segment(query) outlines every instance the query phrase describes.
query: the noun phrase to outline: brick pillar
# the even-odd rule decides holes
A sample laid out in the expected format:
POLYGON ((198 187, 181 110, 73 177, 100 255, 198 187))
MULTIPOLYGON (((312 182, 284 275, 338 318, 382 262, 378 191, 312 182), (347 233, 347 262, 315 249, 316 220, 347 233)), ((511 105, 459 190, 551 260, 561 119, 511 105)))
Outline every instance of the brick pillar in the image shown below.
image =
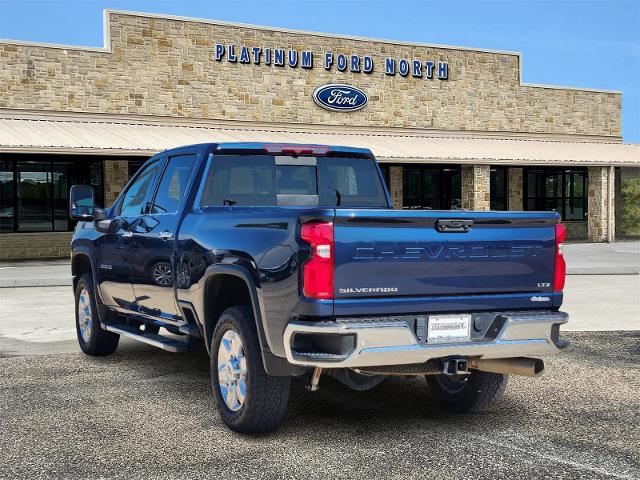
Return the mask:
POLYGON ((524 209, 523 196, 523 191, 524 187, 523 182, 523 168, 509 167, 507 176, 508 194, 507 205, 507 209, 519 211, 524 209))
POLYGON ((401 209, 403 206, 403 171, 402 167, 398 166, 390 166, 389 169, 389 189, 390 193, 395 209, 401 209))
POLYGON ((588 233, 587 237, 590 242, 604 242, 609 240, 614 241, 614 236, 615 214, 614 210, 615 200, 615 176, 614 169, 609 167, 589 167, 588 172, 588 233))
POLYGON ((462 165, 461 180, 462 208, 472 210, 485 211, 490 209, 490 169, 489 165, 462 165))
POLYGON ((124 160, 104 160, 104 185, 105 207, 112 205, 126 184, 129 178, 128 171, 128 161, 124 160))

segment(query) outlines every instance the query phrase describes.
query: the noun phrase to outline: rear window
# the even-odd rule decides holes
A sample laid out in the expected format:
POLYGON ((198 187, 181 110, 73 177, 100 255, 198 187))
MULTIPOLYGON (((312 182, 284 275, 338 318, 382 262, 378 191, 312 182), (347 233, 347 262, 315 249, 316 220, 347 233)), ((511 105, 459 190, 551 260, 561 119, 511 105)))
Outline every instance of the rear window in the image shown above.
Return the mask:
POLYGON ((213 158, 213 163, 205 182, 200 206, 247 206, 304 205, 387 208, 387 202, 375 162, 370 159, 331 157, 277 157, 264 155, 221 155, 213 158))

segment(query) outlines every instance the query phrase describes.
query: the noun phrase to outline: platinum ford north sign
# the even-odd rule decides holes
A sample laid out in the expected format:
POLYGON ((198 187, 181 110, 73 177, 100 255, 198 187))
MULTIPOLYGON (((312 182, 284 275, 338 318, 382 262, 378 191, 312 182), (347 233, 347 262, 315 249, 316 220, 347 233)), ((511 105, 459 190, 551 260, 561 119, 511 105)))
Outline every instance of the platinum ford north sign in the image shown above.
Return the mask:
POLYGON ((368 103, 368 97, 363 91, 353 86, 342 84, 330 84, 319 87, 313 93, 313 100, 320 106, 328 110, 337 111, 354 111, 362 108, 368 103))

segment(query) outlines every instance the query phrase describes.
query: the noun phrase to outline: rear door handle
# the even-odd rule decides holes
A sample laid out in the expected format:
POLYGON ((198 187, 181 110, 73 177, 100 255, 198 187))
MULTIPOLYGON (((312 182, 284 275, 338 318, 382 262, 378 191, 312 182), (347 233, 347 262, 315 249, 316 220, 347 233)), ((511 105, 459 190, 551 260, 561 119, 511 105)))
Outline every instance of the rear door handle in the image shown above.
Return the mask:
POLYGON ((439 232, 446 233, 465 233, 469 232, 474 222, 473 219, 438 219, 436 223, 436 228, 439 232))
POLYGON ((158 233, 159 238, 160 238, 163 240, 169 240, 173 239, 173 233, 172 233, 169 231, 165 231, 158 233))

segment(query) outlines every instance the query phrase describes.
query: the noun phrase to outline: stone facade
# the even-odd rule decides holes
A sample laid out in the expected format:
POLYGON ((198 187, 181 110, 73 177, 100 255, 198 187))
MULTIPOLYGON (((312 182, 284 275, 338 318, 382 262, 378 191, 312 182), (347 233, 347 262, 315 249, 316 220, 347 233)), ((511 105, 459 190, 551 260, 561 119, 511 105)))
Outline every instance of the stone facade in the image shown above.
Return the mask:
POLYGON ((124 160, 111 160, 107 161, 104 161, 104 179, 105 189, 104 193, 105 201, 105 206, 110 206, 116 199, 126 184, 129 178, 128 169, 128 161, 124 160))
POLYGON ((14 260, 40 258, 50 258, 69 257, 72 232, 45 232, 43 233, 4 233, 0 235, 0 260, 14 260))
MULTIPOLYGON (((615 225, 615 210, 609 207, 615 205, 615 188, 613 182, 610 186, 608 181, 615 182, 614 178, 609 179, 610 167, 589 167, 588 172, 588 228, 587 237, 590 242, 603 242, 608 240, 609 236, 609 226, 615 225), (611 192, 611 200, 609 197, 611 192)), ((611 239, 614 239, 614 232, 611 232, 611 239)))
POLYGON ((520 58, 518 54, 425 46, 263 29, 210 22, 172 19, 110 11, 107 16, 110 41, 106 50, 73 48, 67 49, 7 42, 0 42, 0 108, 152 115, 248 121, 438 129, 445 130, 594 135, 621 138, 621 95, 614 93, 524 85, 520 81, 520 58), (228 45, 313 51, 313 68, 234 63, 214 59, 216 42, 228 45), (327 111, 314 104, 310 97, 315 88, 328 83, 347 83, 366 91, 370 103, 363 109, 347 114, 327 111), (385 75, 386 57, 448 62, 448 80, 385 75), (336 54, 371 55, 375 67, 371 73, 325 70, 321 64, 326 50, 336 54))
POLYGON ((490 165, 464 165, 461 171, 461 186, 462 208, 471 210, 484 211, 490 210, 490 165))
POLYGON ((388 187, 395 209, 401 209, 403 206, 403 168, 399 166, 390 166, 389 169, 389 183, 388 187))
POLYGON ((524 209, 524 203, 523 192, 524 188, 523 179, 523 168, 515 167, 509 167, 507 171, 507 187, 508 191, 507 206, 508 210, 519 211, 524 209))

